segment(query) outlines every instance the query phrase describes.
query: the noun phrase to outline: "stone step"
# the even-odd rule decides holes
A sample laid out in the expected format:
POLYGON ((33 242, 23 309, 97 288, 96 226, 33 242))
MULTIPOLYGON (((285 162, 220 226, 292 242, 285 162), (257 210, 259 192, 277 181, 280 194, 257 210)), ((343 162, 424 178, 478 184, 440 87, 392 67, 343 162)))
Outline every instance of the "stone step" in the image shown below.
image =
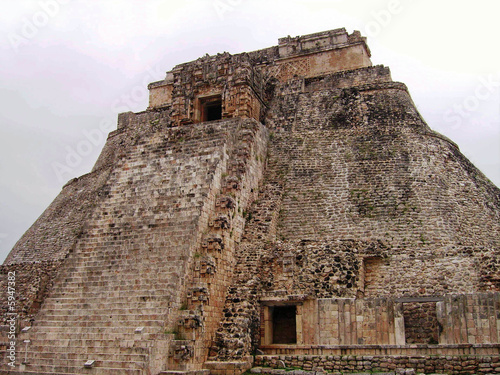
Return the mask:
POLYGON ((96 297, 98 294, 101 298, 120 297, 141 297, 146 296, 153 297, 157 297, 172 296, 172 289, 159 289, 153 290, 149 289, 134 289, 128 288, 125 290, 101 290, 97 291, 91 290, 82 290, 82 288, 67 288, 59 287, 51 293, 51 297, 57 298, 58 297, 63 297, 70 298, 68 297, 85 298, 96 297))
POLYGON ((90 374, 109 375, 144 375, 144 370, 137 368, 132 369, 120 368, 112 368, 100 366, 97 364, 91 369, 84 368, 83 364, 75 366, 42 365, 30 364, 26 365, 21 365, 17 371, 8 371, 7 374, 15 374, 60 375, 90 374))
POLYGON ((49 315, 67 315, 78 316, 94 314, 103 315, 111 314, 130 315, 146 315, 163 314, 169 309, 158 303, 152 307, 146 307, 144 302, 142 305, 138 304, 132 307, 121 304, 117 306, 113 303, 107 304, 89 304, 75 303, 73 307, 64 307, 58 308, 56 303, 56 305, 46 309, 43 313, 49 315))
POLYGON ((45 319, 42 317, 37 317, 38 321, 35 321, 34 327, 41 326, 39 327, 48 326, 73 327, 77 326, 80 327, 120 327, 125 328, 129 327, 152 326, 161 326, 164 322, 163 318, 155 319, 141 319, 141 317, 136 317, 136 319, 131 318, 127 320, 116 320, 108 317, 107 319, 102 318, 94 319, 83 319, 73 320, 65 319, 65 317, 58 316, 57 318, 51 317, 45 319))
POLYGON ((148 340, 153 340, 164 335, 166 331, 161 326, 147 332, 146 327, 140 333, 136 333, 136 328, 143 328, 141 327, 132 328, 122 331, 124 332, 108 332, 104 331, 96 332, 84 332, 72 333, 69 326, 67 331, 59 331, 55 332, 45 331, 35 331, 27 336, 23 336, 23 339, 30 339, 34 346, 38 342, 53 341, 62 342, 60 341, 70 342, 85 342, 88 346, 92 341, 96 342, 95 346, 100 347, 110 344, 112 346, 120 345, 120 342, 127 343, 128 346, 135 344, 133 343, 145 342, 148 340))
POLYGON ((111 315, 115 314, 124 315, 142 315, 146 316, 151 315, 166 314, 167 309, 163 307, 146 307, 142 306, 134 307, 116 307, 112 304, 106 305, 98 309, 91 306, 71 308, 66 309, 54 307, 53 309, 44 306, 44 316, 52 315, 50 316, 64 315, 77 317, 90 315, 90 312, 93 316, 100 315, 111 315))
POLYGON ((36 332, 32 337, 37 340, 50 340, 55 339, 62 340, 66 339, 73 340, 104 340, 108 339, 113 340, 153 340, 157 335, 156 331, 148 333, 144 331, 141 333, 135 333, 135 329, 131 332, 109 332, 105 331, 97 332, 65 332, 61 331, 57 332, 36 332))
MULTIPOLYGON (((109 259, 107 260, 92 261, 82 262, 78 268, 67 273, 65 277, 82 277, 106 275, 111 276, 129 276, 133 275, 138 276, 144 275, 144 272, 157 272, 160 274, 169 274, 178 270, 178 266, 175 262, 164 264, 166 263, 158 263, 162 260, 143 260, 144 269, 137 263, 125 263, 119 262, 113 265, 109 265, 109 259)), ((144 278, 144 280, 148 280, 148 278, 144 278)))
POLYGON ((98 358, 95 356, 82 354, 73 359, 67 358, 62 358, 66 356, 61 355, 57 358, 42 358, 37 356, 35 357, 28 352, 28 362, 34 366, 38 367, 56 365, 56 366, 71 367, 77 367, 81 366, 83 369, 83 364, 88 360, 95 360, 95 368, 105 367, 106 368, 129 369, 140 369, 145 360, 144 358, 137 361, 114 360, 106 359, 104 357, 98 358))
MULTIPOLYGON (((131 259, 126 261, 122 260, 110 264, 110 259, 112 255, 102 256, 102 259, 98 258, 79 259, 79 262, 77 266, 70 270, 68 268, 68 275, 72 273, 75 274, 88 275, 93 273, 98 274, 104 272, 115 272, 119 270, 123 273, 128 271, 131 273, 141 271, 139 264, 131 259)), ((176 263, 166 263, 162 262, 161 257, 157 259, 142 259, 140 263, 152 270, 167 271, 176 269, 176 263)))
POLYGON ((111 302, 101 299, 90 302, 84 302, 76 300, 64 302, 46 301, 44 303, 44 307, 47 311, 54 310, 68 310, 81 309, 85 308, 87 310, 100 310, 112 307, 118 309, 128 310, 129 309, 157 309, 162 311, 166 311, 164 301, 151 300, 146 302, 137 300, 133 302, 111 302))
MULTIPOLYGON (((113 256, 106 256, 108 257, 85 259, 80 261, 80 267, 72 270, 68 270, 68 273, 74 273, 83 275, 88 274, 108 271, 109 272, 113 272, 117 270, 132 270, 137 267, 137 263, 132 260, 120 260, 113 264, 109 264, 109 258, 113 256)), ((148 264, 158 266, 154 268, 163 271, 176 270, 172 265, 161 263, 162 261, 161 257, 158 257, 158 259, 144 259, 142 260, 148 264)))
POLYGON ((89 321, 98 322, 105 322, 113 320, 118 320, 130 322, 138 322, 146 320, 161 320, 164 315, 160 314, 143 315, 139 314, 135 315, 113 313, 115 314, 102 314, 102 313, 90 315, 62 315, 64 314, 56 315, 48 314, 44 313, 43 316, 38 317, 38 320, 46 320, 54 322, 71 322, 77 324, 80 322, 85 322, 89 321))
POLYGON ((92 300, 79 296, 51 297, 51 299, 46 299, 43 305, 43 308, 49 310, 72 310, 77 309, 86 310, 109 309, 111 308, 124 310, 135 309, 149 310, 154 309, 164 311, 171 307, 172 299, 168 296, 155 296, 153 297, 141 295, 137 296, 133 296, 128 299, 126 298, 122 299, 117 297, 100 296, 92 300))
POLYGON ((134 330, 138 327, 144 327, 144 331, 150 332, 153 330, 163 326, 164 321, 161 317, 157 319, 141 319, 141 317, 133 317, 129 319, 115 319, 106 315, 98 317, 90 316, 87 319, 84 317, 80 319, 72 318, 74 319, 65 319, 64 315, 60 320, 51 316, 46 319, 38 317, 39 320, 34 322, 33 326, 30 332, 46 332, 51 328, 59 328, 67 331, 68 327, 73 329, 73 332, 83 332, 100 329, 108 329, 123 330, 127 331, 134 330))
POLYGON ((170 279, 179 273, 178 268, 166 271, 157 269, 148 271, 140 270, 131 271, 129 270, 100 270, 93 273, 85 273, 66 275, 64 279, 60 278, 59 282, 63 284, 66 283, 96 282, 103 281, 111 284, 115 283, 126 282, 132 284, 143 284, 160 286, 163 282, 167 284, 170 279), (152 278, 144 277, 145 274, 152 274, 153 273, 158 277, 152 278))
MULTIPOLYGON (((102 303, 109 301, 110 305, 114 303, 122 298, 116 291, 103 291, 91 293, 90 291, 87 291, 83 294, 76 294, 73 290, 72 292, 52 294, 51 297, 57 300, 65 298, 69 304, 71 299, 75 303, 81 303, 82 300, 85 301, 92 296, 96 299, 100 299, 102 303)), ((134 290, 128 292, 128 297, 123 296, 123 301, 132 301, 134 299, 139 299, 143 301, 155 301, 166 308, 168 308, 172 299, 173 301, 172 291, 168 294, 166 290, 150 295, 145 295, 146 291, 145 290, 133 291, 134 290)))
MULTIPOLYGON (((56 365, 71 366, 80 365, 91 359, 96 361, 96 363, 100 363, 102 367, 108 367, 132 369, 140 368, 141 364, 148 360, 148 354, 129 354, 115 355, 99 353, 87 353, 82 351, 77 354, 73 352, 32 352, 28 351, 28 363, 38 366, 49 365, 56 365)), ((18 357, 24 362, 26 353, 24 352, 19 352, 18 357)))
MULTIPOLYGON (((141 279, 145 281, 155 281, 155 279, 151 279, 143 276, 154 272, 159 276, 164 277, 171 275, 174 273, 178 272, 179 267, 171 264, 157 267, 150 269, 141 269, 130 268, 133 266, 123 265, 118 265, 113 267, 95 266, 90 266, 87 268, 84 266, 80 269, 71 272, 65 273, 64 278, 84 278, 99 277, 99 276, 108 278, 111 276, 115 278, 126 280, 130 278, 137 279, 141 279)), ((61 281, 65 281, 63 278, 61 281)), ((137 267, 136 263, 135 267, 137 267)))
POLYGON ((130 252, 124 252, 123 249, 110 250, 109 248, 99 248, 91 252, 81 252, 77 253, 78 257, 75 263, 68 267, 68 271, 76 270, 77 264, 82 264, 86 261, 91 260, 102 262, 98 265, 110 265, 120 263, 126 261, 131 263, 137 255, 141 256, 141 259, 149 263, 152 261, 158 261, 162 260, 162 254, 159 249, 158 252, 151 252, 143 250, 136 250, 133 257, 130 252))
POLYGON ((22 367, 20 367, 19 371, 13 370, 8 370, 0 371, 0 374, 6 374, 6 375, 10 374, 14 374, 43 375, 73 375, 75 374, 70 374, 66 372, 62 373, 63 372, 43 372, 36 370, 27 370, 25 365, 22 365, 22 367))
POLYGON ((145 327, 162 327, 164 323, 164 320, 144 320, 140 319, 135 321, 130 320, 126 321, 120 321, 110 320, 105 322, 101 321, 94 321, 90 320, 86 321, 80 321, 77 327, 75 326, 75 322, 71 321, 66 322, 59 320, 58 321, 42 319, 37 321, 32 329, 36 330, 57 327, 62 329, 73 328, 71 329, 98 328, 103 328, 130 329, 144 326, 145 327))
MULTIPOLYGON (((84 265, 80 268, 67 273, 65 277, 85 277, 106 275, 111 276, 128 276, 134 275, 137 276, 144 275, 144 272, 158 272, 159 275, 166 275, 178 271, 178 266, 174 264, 161 264, 156 267, 147 270, 141 269, 136 269, 138 265, 136 264, 125 264, 121 263, 111 266, 104 266, 100 261, 101 265, 94 265, 90 264, 87 266, 84 265)), ((159 260, 152 260, 144 262, 159 262, 159 260)), ((143 279, 147 280, 149 279, 145 278, 143 279)))
POLYGON ((85 297, 67 297, 69 296, 58 297, 50 296, 45 299, 43 303, 92 303, 96 302, 123 303, 127 303, 140 302, 145 303, 150 301, 161 302, 166 305, 165 301, 170 301, 169 296, 163 295, 151 295, 150 293, 142 295, 137 295, 126 297, 106 297, 106 301, 100 296, 97 295, 85 297))
POLYGON ((37 339, 33 336, 31 345, 32 349, 36 347, 41 348, 51 348, 55 346, 60 347, 92 347, 96 348, 111 347, 117 348, 118 347, 127 347, 131 348, 146 347, 152 345, 152 342, 145 341, 140 338, 128 339, 127 340, 105 339, 92 340, 90 339, 60 339, 56 338, 48 339, 37 339))
MULTIPOLYGON (((86 262, 82 262, 74 269, 65 271, 64 277, 79 276, 98 276, 102 274, 106 274, 116 276, 120 276, 141 275, 141 272, 145 272, 145 269, 137 269, 139 268, 137 263, 122 263, 120 262, 111 266, 105 262, 109 263, 109 259, 105 260, 88 261, 88 266, 86 262), (139 275, 135 273, 139 271, 139 275)), ((177 268, 175 264, 155 264, 155 262, 161 262, 161 260, 144 260, 144 266, 151 265, 155 265, 155 267, 150 267, 147 271, 151 271, 163 273, 169 273, 175 271, 177 268)))
MULTIPOLYGON (((65 352, 47 351, 52 349, 50 348, 46 348, 36 352, 32 351, 28 347, 28 361, 35 363, 42 363, 41 360, 50 360, 53 362, 60 360, 85 361, 90 358, 95 360, 102 359, 123 362, 144 362, 149 358, 147 353, 140 354, 136 353, 129 354, 111 353, 106 353, 97 351, 93 352, 87 352, 85 347, 80 348, 70 347, 65 352)), ((18 355, 24 362, 25 350, 20 350, 18 355)))
MULTIPOLYGON (((44 343, 38 345, 36 341, 33 341, 29 347, 30 352, 40 352, 38 353, 47 352, 53 353, 56 355, 62 355, 70 353, 85 353, 89 355, 98 356, 102 355, 111 356, 115 356, 128 355, 132 356, 137 355, 147 355, 150 350, 146 347, 126 347, 118 345, 110 346, 83 346, 71 345, 71 347, 61 346, 46 347, 44 343)), ((18 348, 19 358, 24 358, 24 345, 18 348)))
POLYGON ((88 291, 90 289, 97 289, 98 292, 112 291, 117 288, 131 290, 135 290, 139 288, 144 289, 152 288, 153 289, 164 287, 173 278, 162 278, 152 282, 131 279, 125 280, 116 280, 111 277, 106 277, 99 280, 94 280, 62 281, 60 285, 58 286, 57 291, 83 289, 88 291))
POLYGON ((206 369, 203 369, 199 370, 194 370, 178 371, 172 370, 166 371, 162 371, 157 375, 210 375, 210 370, 206 369))
POLYGON ((140 288, 134 287, 133 285, 123 286, 119 289, 113 285, 108 285, 100 287, 89 288, 84 286, 80 287, 74 286, 69 287, 60 285, 51 294, 52 297, 60 297, 73 298, 78 297, 82 298, 95 297, 134 297, 141 296, 159 297, 172 295, 172 291, 164 288, 165 284, 156 289, 140 288))
MULTIPOLYGON (((92 265, 84 266, 76 270, 74 270, 65 274, 65 278, 87 278, 103 276, 126 277, 134 276, 139 277, 145 273, 154 272, 161 276, 166 276, 177 271, 178 267, 171 265, 164 265, 147 270, 131 268, 133 267, 137 267, 137 264, 133 265, 125 264, 118 264, 111 267, 107 266, 92 265)), ((147 277, 142 279, 148 281, 147 277)), ((155 260, 150 262, 159 262, 155 260)))

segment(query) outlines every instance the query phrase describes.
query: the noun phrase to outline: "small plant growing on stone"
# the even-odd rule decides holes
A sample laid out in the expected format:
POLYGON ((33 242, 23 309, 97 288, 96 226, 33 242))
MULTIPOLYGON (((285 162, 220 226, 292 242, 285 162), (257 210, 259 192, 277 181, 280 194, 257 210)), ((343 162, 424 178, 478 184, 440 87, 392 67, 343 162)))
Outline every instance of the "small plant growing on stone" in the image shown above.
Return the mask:
POLYGON ((174 329, 172 330, 165 330, 164 333, 166 334, 170 334, 174 335, 174 340, 179 340, 180 335, 178 331, 174 329))
POLYGON ((184 336, 177 330, 165 330, 164 333, 166 334, 170 334, 174 335, 174 340, 185 340, 184 336))

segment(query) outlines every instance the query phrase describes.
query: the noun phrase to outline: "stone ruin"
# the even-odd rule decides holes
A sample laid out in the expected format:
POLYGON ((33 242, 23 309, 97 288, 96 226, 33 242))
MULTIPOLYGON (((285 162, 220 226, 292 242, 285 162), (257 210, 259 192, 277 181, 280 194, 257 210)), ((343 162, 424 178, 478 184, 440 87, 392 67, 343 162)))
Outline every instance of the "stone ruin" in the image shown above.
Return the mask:
POLYGON ((5 357, 0 372, 12 374, 189 374, 238 375, 253 367, 256 372, 306 374, 363 372, 472 374, 500 372, 500 190, 467 160, 452 141, 430 129, 419 114, 404 84, 392 81, 388 67, 371 65, 369 48, 360 33, 341 29, 279 40, 279 45, 250 53, 209 55, 173 68, 162 81, 149 84, 150 106, 142 113, 122 113, 92 171, 67 183, 58 196, 15 246, 1 268, 2 354, 9 356, 9 306, 6 292, 9 272, 16 274, 16 363, 12 368, 5 357))

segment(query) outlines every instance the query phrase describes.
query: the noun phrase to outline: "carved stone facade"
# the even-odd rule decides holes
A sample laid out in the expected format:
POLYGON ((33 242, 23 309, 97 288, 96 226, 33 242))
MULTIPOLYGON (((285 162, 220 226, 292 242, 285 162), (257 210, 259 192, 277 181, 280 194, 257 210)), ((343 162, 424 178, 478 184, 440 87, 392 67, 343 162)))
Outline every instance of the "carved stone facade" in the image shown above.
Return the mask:
MULTIPOLYGON (((360 34, 339 29, 300 37, 280 39, 277 46, 249 53, 208 56, 174 67, 163 81, 150 83, 150 103, 146 112, 121 114, 92 172, 68 183, 59 196, 16 245, 1 269, 3 290, 9 273, 15 271, 21 281, 17 330, 30 325, 28 332, 18 333, 17 358, 24 358, 20 340, 29 339, 26 364, 19 361, 11 373, 118 374, 240 374, 255 365, 302 368, 298 373, 377 371, 459 373, 500 372, 500 269, 500 191, 463 156, 453 142, 430 129, 419 114, 404 84, 393 82, 388 67, 371 65, 369 49, 360 34), (94 360, 92 369, 84 368, 85 361, 94 360)), ((3 323, 8 324, 7 295, 2 296, 3 323)))

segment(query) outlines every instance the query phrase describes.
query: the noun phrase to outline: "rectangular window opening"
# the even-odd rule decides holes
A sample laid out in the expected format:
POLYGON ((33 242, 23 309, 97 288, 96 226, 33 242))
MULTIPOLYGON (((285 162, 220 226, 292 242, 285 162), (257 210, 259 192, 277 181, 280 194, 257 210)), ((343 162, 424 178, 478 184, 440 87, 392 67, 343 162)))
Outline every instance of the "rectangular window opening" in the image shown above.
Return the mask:
POLYGON ((297 307, 294 305, 286 305, 284 306, 274 306, 272 309, 272 320, 273 334, 272 340, 273 344, 297 344, 297 332, 296 321, 297 307))
POLYGON ((222 100, 221 95, 217 95, 209 98, 200 99, 201 109, 201 122, 212 121, 218 120, 222 119, 222 100))

